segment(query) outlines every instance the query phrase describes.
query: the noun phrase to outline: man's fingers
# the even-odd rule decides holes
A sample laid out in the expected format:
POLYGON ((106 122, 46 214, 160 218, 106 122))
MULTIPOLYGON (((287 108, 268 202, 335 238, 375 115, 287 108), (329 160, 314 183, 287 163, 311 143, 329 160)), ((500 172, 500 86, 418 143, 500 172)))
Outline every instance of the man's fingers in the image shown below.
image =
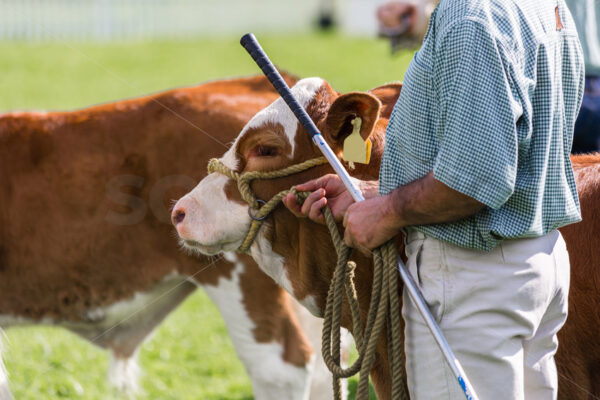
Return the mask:
POLYGON ((325 190, 323 189, 318 189, 310 194, 305 200, 301 208, 301 212, 305 215, 309 215, 309 213, 312 207, 313 203, 320 200, 321 199, 325 196, 325 190))
POLYGON ((282 201, 287 208, 295 215, 298 217, 304 217, 306 216, 302 214, 300 205, 298 205, 295 196, 292 194, 288 194, 287 196, 282 199, 282 201))
POLYGON ((326 178, 324 177, 316 179, 315 179, 296 186, 297 191, 314 191, 317 189, 322 188, 324 187, 326 182, 323 178, 326 178))
POLYGON ((323 223, 324 220, 323 215, 321 210, 327 203, 327 198, 323 197, 312 204, 309 211, 308 216, 310 219, 316 222, 323 223))
POLYGON ((324 176, 301 184, 296 187, 299 191, 314 191, 321 188, 325 189, 326 187, 334 181, 340 179, 334 174, 328 174, 324 176))

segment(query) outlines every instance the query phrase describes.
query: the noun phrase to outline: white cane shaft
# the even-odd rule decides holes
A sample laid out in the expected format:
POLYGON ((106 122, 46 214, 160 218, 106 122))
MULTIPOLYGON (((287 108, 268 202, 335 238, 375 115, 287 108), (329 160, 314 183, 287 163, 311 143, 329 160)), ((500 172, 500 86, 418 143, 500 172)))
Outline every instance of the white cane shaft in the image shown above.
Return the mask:
POLYGON ((398 269, 405 286, 405 290, 407 290, 411 299, 417 308, 426 323, 452 371, 465 394, 467 400, 479 400, 460 363, 454 354, 435 320, 434 319, 421 293, 417 287, 412 277, 400 259, 398 261, 398 269))

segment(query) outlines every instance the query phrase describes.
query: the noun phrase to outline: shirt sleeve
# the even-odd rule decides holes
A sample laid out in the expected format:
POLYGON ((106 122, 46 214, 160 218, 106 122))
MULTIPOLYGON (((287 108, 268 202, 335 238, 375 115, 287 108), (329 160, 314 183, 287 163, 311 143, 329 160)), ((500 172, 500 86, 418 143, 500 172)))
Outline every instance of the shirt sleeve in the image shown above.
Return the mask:
POLYGON ((521 105, 511 87, 511 78, 508 72, 510 63, 501 45, 490 33, 482 23, 468 20, 458 23, 447 32, 438 43, 432 73, 433 85, 439 100, 439 114, 437 119, 436 132, 439 142, 439 151, 436 156, 433 169, 434 177, 451 188, 477 200, 493 209, 498 209, 507 201, 514 191, 518 160, 518 140, 516 123, 522 112, 521 105))

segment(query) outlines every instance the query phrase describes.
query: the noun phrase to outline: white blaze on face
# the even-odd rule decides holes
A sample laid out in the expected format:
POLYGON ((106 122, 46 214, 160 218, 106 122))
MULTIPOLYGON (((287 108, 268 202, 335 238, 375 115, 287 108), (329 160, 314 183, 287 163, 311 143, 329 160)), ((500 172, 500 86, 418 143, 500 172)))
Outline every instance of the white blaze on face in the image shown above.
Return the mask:
MULTIPOLYGON (((251 224, 251 219, 248 214, 248 206, 228 199, 224 189, 230 179, 218 173, 213 173, 205 178, 188 194, 178 201, 175 210, 179 207, 185 211, 185 219, 176 226, 184 246, 210 255, 225 251, 235 251, 241 244, 251 224)), ((298 123, 297 119, 284 101, 280 98, 254 116, 244 128, 232 146, 221 159, 224 165, 235 170, 238 166, 238 159, 235 153, 239 143, 249 129, 255 129, 268 124, 278 124, 282 126, 286 136, 286 140, 290 143, 293 155, 298 123)), ((321 78, 308 78, 300 81, 291 89, 294 96, 304 108, 308 105, 324 82, 321 78)))
MULTIPOLYGON (((235 145, 249 128, 256 128, 270 124, 279 124, 283 127, 287 139, 291 146, 291 153, 294 154, 295 148, 295 136, 297 132, 298 120, 291 110, 282 98, 279 98, 269 106, 258 113, 251 119, 237 139, 235 145)), ((321 78, 306 78, 299 81, 291 90, 294 97, 301 105, 304 109, 308 105, 324 82, 321 78)))

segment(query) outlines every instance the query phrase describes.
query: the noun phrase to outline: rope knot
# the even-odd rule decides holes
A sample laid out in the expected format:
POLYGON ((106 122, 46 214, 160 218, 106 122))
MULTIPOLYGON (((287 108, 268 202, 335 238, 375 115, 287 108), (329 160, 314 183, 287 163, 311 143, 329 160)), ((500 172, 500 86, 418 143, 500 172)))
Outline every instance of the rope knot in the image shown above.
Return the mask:
POLYGON ((348 277, 350 280, 354 280, 356 267, 356 263, 353 261, 348 261, 346 265, 346 273, 348 277))

